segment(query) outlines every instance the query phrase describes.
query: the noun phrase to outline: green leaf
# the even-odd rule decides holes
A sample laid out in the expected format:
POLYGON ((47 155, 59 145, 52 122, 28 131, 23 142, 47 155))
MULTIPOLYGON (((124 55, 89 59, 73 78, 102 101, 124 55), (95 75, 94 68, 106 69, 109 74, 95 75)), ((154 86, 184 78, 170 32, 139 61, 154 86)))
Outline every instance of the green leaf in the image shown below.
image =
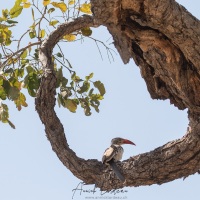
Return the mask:
POLYGON ((45 36, 45 30, 43 28, 39 33, 39 37, 42 38, 46 37, 45 36))
POLYGON ((103 98, 104 97, 99 94, 93 94, 90 96, 91 100, 95 101, 98 100, 102 100, 103 98))
POLYGON ((85 27, 87 28, 82 28, 81 31, 83 36, 87 36, 88 37, 92 35, 92 29, 91 31, 90 27, 85 27))
POLYGON ((61 53, 59 52, 55 55, 58 57, 63 57, 61 53))
POLYGON ((71 81, 70 84, 73 89, 74 86, 74 81, 71 81))
POLYGON ((68 97, 67 93, 68 92, 64 90, 60 93, 63 98, 68 97))
POLYGON ((9 14, 10 12, 10 17, 13 18, 18 17, 21 13, 23 9, 23 6, 20 5, 22 1, 23 0, 16 0, 15 3, 15 5, 11 8, 9 14))
POLYGON ((69 99, 67 98, 70 97, 72 94, 71 89, 73 88, 67 87, 62 87, 60 88, 61 94, 60 92, 61 96, 65 99, 69 99))
POLYGON ((54 26, 58 23, 60 22, 57 20, 53 20, 49 22, 50 27, 51 26, 54 26))
POLYGON ((21 79, 24 75, 24 68, 19 68, 14 70, 15 77, 20 77, 21 79))
POLYGON ((77 105, 74 100, 70 99, 68 99, 64 101, 65 103, 65 107, 71 112, 75 113, 77 108, 77 105))
POLYGON ((16 86, 14 87, 20 88, 21 84, 18 80, 18 78, 13 77, 12 75, 8 80, 11 86, 16 86))
POLYGON ((94 101, 90 101, 91 105, 95 110, 95 111, 99 113, 99 108, 98 108, 100 104, 98 100, 94 101))
POLYGON ((61 85, 62 83, 62 87, 66 87, 66 86, 68 82, 68 78, 67 80, 64 76, 62 79, 61 85))
POLYGON ((28 74, 36 72, 35 71, 35 69, 31 66, 30 65, 26 67, 26 70, 28 74))
POLYGON ((3 84, 2 85, 7 95, 8 95, 9 91, 11 87, 10 83, 8 82, 10 81, 4 80, 3 79, 3 84))
POLYGON ((75 0, 68 0, 68 4, 71 5, 75 4, 75 0))
POLYGON ((39 57, 39 53, 38 49, 35 49, 34 57, 37 61, 39 57))
POLYGON ((50 14, 55 11, 55 8, 51 8, 48 10, 48 14, 50 14))
POLYGON ((88 14, 92 14, 91 9, 91 4, 89 3, 84 3, 80 6, 79 10, 84 13, 88 14))
POLYGON ((21 66, 25 66, 24 65, 29 63, 29 59, 22 59, 21 62, 21 66))
POLYGON ((26 58, 28 54, 28 50, 26 49, 21 55, 20 57, 23 59, 25 59, 26 58))
POLYGON ((63 39, 69 41, 70 42, 76 40, 76 35, 72 34, 68 34, 66 35, 65 36, 64 34, 63 39))
POLYGON ((5 104, 1 103, 0 106, 0 119, 3 123, 7 123, 9 121, 7 121, 9 117, 8 108, 9 107, 5 104))
POLYGON ((86 116, 90 116, 92 114, 91 111, 90 107, 88 106, 87 105, 84 109, 84 112, 86 116))
POLYGON ((80 94, 81 94, 88 91, 90 87, 90 83, 88 81, 84 81, 82 86, 76 91, 80 94))
POLYGON ((43 0, 43 5, 46 6, 50 4, 50 0, 43 0))
POLYGON ((32 5, 31 4, 30 2, 25 2, 28 0, 23 0, 23 8, 28 8, 32 5))
POLYGON ((88 105, 87 103, 86 106, 84 108, 84 112, 86 116, 90 116, 92 113, 91 114, 91 109, 88 105))
POLYGON ((9 24, 14 24, 19 22, 12 20, 11 20, 9 20, 5 21, 9 24))
POLYGON ((20 6, 17 8, 13 9, 11 13, 10 14, 11 18, 15 18, 19 16, 21 13, 23 9, 23 8, 24 7, 20 6))
POLYGON ((63 13, 66 12, 67 8, 67 5, 63 2, 58 2, 60 3, 56 2, 52 2, 51 4, 55 7, 60 9, 63 13))
POLYGON ((0 76, 0 86, 4 85, 3 84, 4 79, 0 76))
POLYGON ((35 97, 40 84, 40 77, 39 79, 38 75, 34 69, 30 66, 29 65, 26 69, 28 73, 29 74, 25 77, 24 82, 24 87, 27 88, 30 95, 30 96, 35 97))
POLYGON ((102 81, 97 81, 93 83, 96 88, 98 89, 102 97, 103 95, 104 97, 105 92, 106 94, 105 88, 103 84, 103 83, 100 82, 102 81))
POLYGON ((38 89, 40 84, 40 80, 38 79, 37 74, 33 73, 34 74, 29 74, 29 80, 28 78, 29 82, 28 86, 31 90, 35 89, 38 89))
POLYGON ((13 123, 8 119, 9 117, 8 106, 5 104, 1 103, 0 106, 0 121, 2 121, 4 123, 8 123, 11 127, 15 129, 15 127, 13 123))
POLYGON ((27 86, 29 94, 33 97, 37 96, 36 95, 37 89, 39 88, 40 80, 39 78, 38 80, 37 74, 33 73, 31 74, 29 74, 28 80, 28 84, 27 86))
POLYGON ((89 75, 84 78, 87 80, 87 81, 91 79, 93 77, 94 73, 90 73, 89 75))
POLYGON ((32 18, 34 22, 35 20, 34 11, 32 7, 32 18))
POLYGON ((94 89, 93 87, 89 92, 88 96, 90 97, 93 93, 94 89))
POLYGON ((63 76, 62 68, 59 68, 57 72, 56 73, 56 80, 57 78, 56 87, 58 88, 59 87, 61 82, 62 82, 63 76))
MULTIPOLYGON (((9 13, 8 9, 6 9, 4 10, 3 8, 2 13, 3 18, 7 19, 9 15, 9 13)), ((4 21, 3 19, 2 21, 4 21)))
POLYGON ((75 77, 76 75, 75 71, 71 76, 72 81, 75 77))
POLYGON ((1 85, 0 87, 0 99, 5 100, 6 100, 7 96, 7 95, 3 87, 1 85))
POLYGON ((26 98, 24 94, 22 93, 20 93, 20 94, 16 100, 14 101, 18 110, 20 111, 22 107, 22 106, 27 107, 28 105, 26 102, 26 98))
POLYGON ((57 101, 58 103, 59 108, 62 104, 63 108, 65 106, 64 99, 63 99, 61 94, 58 93, 57 101))
POLYGON ((79 100, 81 103, 81 107, 84 108, 84 112, 86 116, 90 116, 91 114, 91 110, 89 106, 88 98, 87 97, 85 98, 79 98, 79 100))
POLYGON ((10 40, 12 39, 8 38, 5 40, 5 45, 8 46, 10 45, 12 41, 10 40))
POLYGON ((4 42, 4 38, 0 35, 0 43, 3 43, 4 42))
POLYGON ((15 129, 15 125, 9 120, 7 119, 8 124, 14 129, 15 129))
POLYGON ((36 37, 36 33, 35 29, 31 29, 29 32, 29 37, 32 39, 36 37))
POLYGON ((18 88, 14 86, 15 87, 10 87, 9 93, 8 94, 10 99, 12 100, 16 100, 19 96, 20 92, 18 88))
POLYGON ((82 78, 81 80, 79 76, 73 76, 72 80, 77 83, 83 81, 82 78))
POLYGON ((76 75, 75 71, 71 76, 71 79, 75 82, 79 82, 84 80, 80 79, 80 77, 76 75))

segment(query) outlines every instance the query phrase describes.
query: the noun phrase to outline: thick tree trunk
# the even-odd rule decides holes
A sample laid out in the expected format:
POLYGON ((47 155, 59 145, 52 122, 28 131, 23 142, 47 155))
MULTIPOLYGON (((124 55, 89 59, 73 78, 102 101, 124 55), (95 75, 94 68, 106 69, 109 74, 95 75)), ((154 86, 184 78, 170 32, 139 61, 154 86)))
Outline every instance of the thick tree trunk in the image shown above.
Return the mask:
POLYGON ((200 59, 200 22, 189 13, 181 6, 172 0, 91 0, 94 17, 85 16, 77 19, 73 22, 61 25, 58 29, 51 34, 43 44, 40 51, 40 59, 44 68, 44 73, 37 96, 36 103, 36 108, 41 119, 45 126, 45 131, 54 151, 62 162, 74 175, 88 184, 94 184, 103 190, 109 190, 127 186, 133 186, 159 184, 167 182, 193 174, 200 169, 200 125, 199 121, 200 111, 200 68, 198 63, 200 59), (152 98, 157 99, 170 99, 170 102, 180 109, 188 108, 190 121, 188 130, 184 137, 178 140, 170 142, 150 152, 133 157, 118 164, 122 171, 126 179, 125 183, 120 182, 115 176, 112 171, 110 171, 97 160, 85 160, 77 156, 68 146, 63 127, 54 110, 55 102, 55 86, 56 80, 51 59, 52 50, 62 36, 87 26, 97 26, 102 25, 107 27, 114 39, 115 45, 119 52, 125 64, 130 58, 134 59, 136 63, 140 68, 142 76, 146 82, 148 90, 152 98))
MULTIPOLYGON (((135 62, 140 67, 142 75, 146 82, 147 86, 152 98, 157 99, 170 99, 171 104, 172 103, 180 109, 189 108, 190 112, 199 114, 200 110, 200 94, 199 90, 200 84, 200 69, 199 65, 200 55, 200 25, 199 21, 173 0, 125 0, 121 1, 117 0, 113 0, 115 5, 118 3, 120 9, 115 9, 118 14, 114 14, 119 18, 110 17, 106 12, 106 16, 100 22, 107 26, 112 36, 114 37, 115 45, 119 52, 124 62, 127 63, 130 58, 134 58, 135 62), (108 15, 108 20, 105 19, 108 15)), ((92 0, 94 13, 95 17, 99 18, 105 13, 100 1, 92 0)), ((112 4, 107 3, 108 8, 110 4, 110 9, 112 9, 112 4)))

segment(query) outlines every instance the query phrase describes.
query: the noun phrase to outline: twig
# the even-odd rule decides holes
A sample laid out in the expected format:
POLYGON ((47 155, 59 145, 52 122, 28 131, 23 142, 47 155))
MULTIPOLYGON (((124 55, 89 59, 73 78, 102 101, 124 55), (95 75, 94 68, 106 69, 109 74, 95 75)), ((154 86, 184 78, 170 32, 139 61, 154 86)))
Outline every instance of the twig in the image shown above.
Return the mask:
POLYGON ((59 44, 57 44, 58 47, 60 51, 63 58, 63 62, 65 63, 64 56, 64 54, 59 44))
MULTIPOLYGON (((72 73, 76 72, 72 70, 64 64, 57 58, 55 57, 56 60, 63 66, 71 73, 72 73)), ((66 60, 68 61, 67 58, 66 60)))
MULTIPOLYGON (((33 5, 38 11, 42 16, 43 14, 39 9, 38 6, 36 6, 33 2, 33 5)), ((51 22, 44 16, 43 16, 44 20, 45 18, 47 22, 51 22)))
POLYGON ((95 43, 97 47, 102 60, 103 60, 103 56, 102 55, 99 47, 97 41, 95 41, 95 43))
POLYGON ((12 54, 0 65, 0 69, 4 67, 10 59, 19 53, 26 50, 26 49, 31 47, 32 46, 38 45, 41 44, 41 41, 39 42, 32 43, 21 49, 17 51, 12 54))
POLYGON ((20 38, 18 42, 17 49, 19 49, 20 45, 20 43, 23 37, 28 33, 30 29, 28 29, 20 38))
POLYGON ((92 37, 87 37, 95 41, 96 44, 101 56, 101 57, 103 61, 103 58, 99 47, 97 43, 97 42, 100 43, 106 48, 109 61, 111 62, 109 54, 110 54, 114 62, 114 58, 111 52, 112 50, 117 56, 117 54, 114 50, 110 48, 103 42, 99 40, 92 37))

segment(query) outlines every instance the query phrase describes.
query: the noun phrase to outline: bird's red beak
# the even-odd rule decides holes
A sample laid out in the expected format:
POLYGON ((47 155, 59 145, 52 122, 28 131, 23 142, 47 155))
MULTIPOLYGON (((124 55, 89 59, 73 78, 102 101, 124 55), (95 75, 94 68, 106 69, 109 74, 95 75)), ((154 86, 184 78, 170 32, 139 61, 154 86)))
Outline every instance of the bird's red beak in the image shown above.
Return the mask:
POLYGON ((136 146, 137 145, 132 142, 132 141, 125 139, 124 139, 123 143, 126 144, 131 144, 136 146))

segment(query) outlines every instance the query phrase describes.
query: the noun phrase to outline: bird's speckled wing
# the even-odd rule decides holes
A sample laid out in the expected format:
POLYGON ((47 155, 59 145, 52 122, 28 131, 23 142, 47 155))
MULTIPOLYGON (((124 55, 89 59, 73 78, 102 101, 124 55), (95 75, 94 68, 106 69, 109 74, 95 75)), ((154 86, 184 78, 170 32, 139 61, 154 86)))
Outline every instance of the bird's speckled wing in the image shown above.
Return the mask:
POLYGON ((103 155, 102 159, 102 163, 107 163, 109 161, 115 156, 116 152, 114 148, 115 147, 110 146, 110 147, 106 149, 103 155))

